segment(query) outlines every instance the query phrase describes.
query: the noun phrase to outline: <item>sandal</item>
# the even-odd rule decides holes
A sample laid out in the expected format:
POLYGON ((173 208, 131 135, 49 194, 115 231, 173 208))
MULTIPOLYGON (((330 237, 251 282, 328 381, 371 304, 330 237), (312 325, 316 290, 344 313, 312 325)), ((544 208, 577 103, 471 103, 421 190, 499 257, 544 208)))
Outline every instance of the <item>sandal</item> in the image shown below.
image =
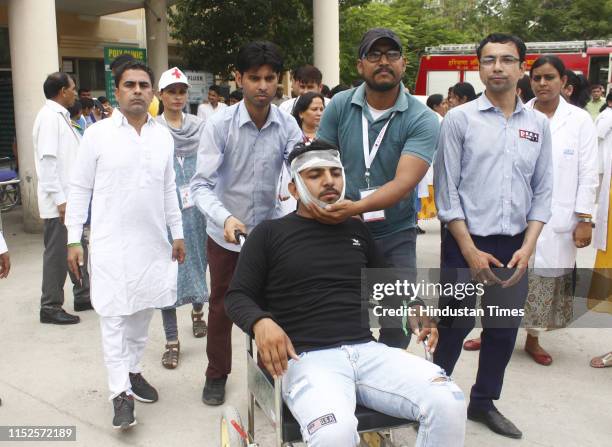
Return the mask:
POLYGON ((180 347, 180 343, 179 342, 175 343, 169 343, 165 345, 166 350, 163 354, 162 359, 162 364, 165 368, 170 369, 175 369, 178 365, 179 361, 180 347))
POLYGON ((612 367, 612 352, 608 352, 608 353, 601 356, 594 357, 590 362, 590 366, 594 368, 601 368, 612 367), (600 365, 598 361, 602 361, 600 365))
POLYGON ((207 336, 207 325, 203 319, 204 311, 198 312, 191 311, 192 324, 192 328, 193 334, 195 338, 201 338, 207 336))

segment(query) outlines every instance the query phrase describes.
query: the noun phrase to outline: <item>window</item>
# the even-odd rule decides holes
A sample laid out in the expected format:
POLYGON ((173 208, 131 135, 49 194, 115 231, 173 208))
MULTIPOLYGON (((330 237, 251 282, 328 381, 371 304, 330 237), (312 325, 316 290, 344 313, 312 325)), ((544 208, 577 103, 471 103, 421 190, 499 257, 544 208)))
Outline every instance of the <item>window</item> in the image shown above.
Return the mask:
POLYGON ((103 59, 76 59, 76 72, 79 88, 84 87, 94 90, 105 90, 105 78, 104 63, 103 59))
POLYGON ((459 82, 460 75, 459 71, 429 71, 427 74, 427 95, 438 93, 446 96, 448 88, 459 82))

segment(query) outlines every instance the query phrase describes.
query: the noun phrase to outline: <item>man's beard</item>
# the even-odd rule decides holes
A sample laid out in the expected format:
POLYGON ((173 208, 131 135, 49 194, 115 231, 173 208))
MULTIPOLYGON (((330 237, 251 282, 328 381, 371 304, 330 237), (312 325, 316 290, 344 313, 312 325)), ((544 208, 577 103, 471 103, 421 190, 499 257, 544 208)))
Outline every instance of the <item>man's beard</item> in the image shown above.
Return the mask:
POLYGON ((364 79, 368 87, 372 90, 379 92, 385 92, 393 89, 398 85, 400 81, 396 81, 381 83, 376 83, 373 81, 368 79, 364 79))

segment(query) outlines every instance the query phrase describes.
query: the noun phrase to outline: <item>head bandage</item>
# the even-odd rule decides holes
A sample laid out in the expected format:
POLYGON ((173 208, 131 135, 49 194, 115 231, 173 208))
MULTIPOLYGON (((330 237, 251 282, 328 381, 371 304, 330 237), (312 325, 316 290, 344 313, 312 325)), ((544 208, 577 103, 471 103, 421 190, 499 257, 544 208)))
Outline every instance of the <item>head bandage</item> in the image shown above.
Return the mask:
POLYGON ((340 168, 342 172, 343 184, 343 188, 339 197, 334 203, 344 199, 345 193, 345 173, 340 159, 339 150, 312 150, 296 157, 291 164, 291 176, 296 185, 301 202, 306 205, 313 203, 324 209, 328 204, 313 197, 304 182, 300 174, 303 170, 314 168, 340 168))

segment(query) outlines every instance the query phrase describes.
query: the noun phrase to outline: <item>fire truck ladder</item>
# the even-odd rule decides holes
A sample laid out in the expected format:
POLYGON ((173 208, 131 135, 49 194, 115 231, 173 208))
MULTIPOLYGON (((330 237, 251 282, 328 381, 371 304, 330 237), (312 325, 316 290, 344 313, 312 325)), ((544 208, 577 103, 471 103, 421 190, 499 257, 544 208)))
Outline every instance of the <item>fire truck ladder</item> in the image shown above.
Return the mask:
MULTIPOLYGON (((602 40, 590 40, 586 41, 569 41, 547 42, 526 42, 527 53, 552 53, 575 52, 586 52, 586 49, 592 47, 605 47, 612 46, 612 41, 602 40)), ((447 44, 430 47, 426 47, 426 54, 471 54, 476 53, 477 43, 471 44, 447 44)))

